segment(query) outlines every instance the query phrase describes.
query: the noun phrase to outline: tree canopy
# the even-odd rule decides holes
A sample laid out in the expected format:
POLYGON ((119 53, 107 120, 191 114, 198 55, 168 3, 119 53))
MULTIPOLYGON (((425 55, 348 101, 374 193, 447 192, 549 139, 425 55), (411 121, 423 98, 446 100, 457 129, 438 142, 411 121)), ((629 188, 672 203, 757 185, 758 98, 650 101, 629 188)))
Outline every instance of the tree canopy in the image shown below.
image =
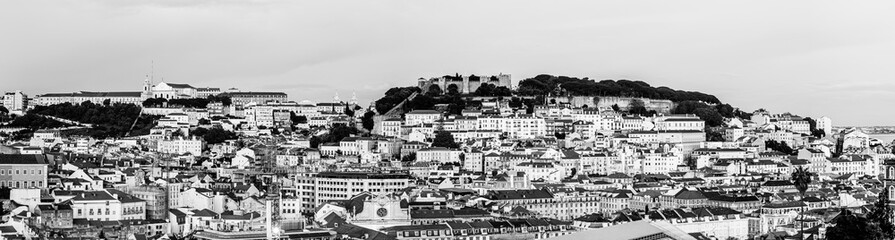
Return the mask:
POLYGON ((226 140, 230 140, 237 139, 237 135, 233 132, 224 130, 224 129, 217 127, 213 127, 209 129, 203 128, 197 128, 191 132, 195 136, 203 138, 207 144, 215 144, 225 142, 226 140))
POLYGON ((420 88, 413 86, 411 87, 398 87, 392 88, 385 92, 385 96, 375 101, 375 108, 378 113, 383 114, 387 112, 403 101, 408 97, 415 92, 420 92, 420 88))
POLYGON ((459 148, 459 144, 454 140, 453 135, 446 131, 441 130, 443 131, 437 131, 433 140, 432 146, 435 147, 456 148, 459 148))
POLYGON ((776 151, 778 151, 787 154, 794 154, 795 150, 790 147, 786 142, 780 142, 773 140, 766 140, 765 143, 766 148, 776 151))
POLYGON ((709 103, 721 104, 720 100, 715 96, 693 91, 688 91, 676 90, 666 87, 654 87, 642 81, 620 80, 604 80, 599 82, 585 78, 581 79, 573 77, 557 76, 543 74, 532 78, 522 80, 517 88, 517 92, 522 95, 545 95, 557 89, 559 89, 573 95, 586 96, 607 96, 630 97, 640 97, 656 99, 665 99, 675 101, 701 101, 709 103))
POLYGON ((132 104, 115 103, 107 106, 95 104, 89 101, 78 104, 64 103, 47 106, 36 106, 27 113, 34 114, 57 117, 88 124, 93 124, 93 127, 79 134, 89 135, 96 138, 117 137, 122 137, 126 135, 136 120, 136 123, 131 134, 136 135, 148 134, 150 129, 154 126, 154 122, 160 118, 159 116, 145 115, 140 114, 141 110, 139 106, 132 104))

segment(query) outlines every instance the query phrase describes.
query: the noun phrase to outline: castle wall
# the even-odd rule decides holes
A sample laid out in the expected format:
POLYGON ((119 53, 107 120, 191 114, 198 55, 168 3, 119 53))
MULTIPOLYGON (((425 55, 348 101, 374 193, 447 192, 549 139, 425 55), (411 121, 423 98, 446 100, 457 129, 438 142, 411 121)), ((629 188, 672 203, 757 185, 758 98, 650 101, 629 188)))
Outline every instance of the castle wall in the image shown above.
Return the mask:
POLYGON ((644 103, 644 107, 649 110, 653 110, 659 113, 669 114, 675 105, 671 100, 645 98, 623 97, 597 96, 550 96, 547 101, 554 100, 558 103, 568 103, 575 107, 582 107, 584 106, 600 108, 610 108, 614 105, 618 105, 621 110, 628 110, 634 100, 639 100, 644 103))
POLYGON ((506 87, 510 89, 514 89, 510 74, 501 74, 494 77, 498 78, 492 82, 491 77, 493 76, 480 76, 480 81, 470 81, 468 76, 461 76, 462 80, 457 81, 451 80, 450 81, 444 77, 432 78, 430 79, 420 78, 417 85, 422 91, 422 93, 426 93, 431 85, 438 85, 443 91, 447 91, 447 87, 452 84, 457 85, 459 92, 464 94, 473 93, 484 83, 492 84, 498 87, 506 87))

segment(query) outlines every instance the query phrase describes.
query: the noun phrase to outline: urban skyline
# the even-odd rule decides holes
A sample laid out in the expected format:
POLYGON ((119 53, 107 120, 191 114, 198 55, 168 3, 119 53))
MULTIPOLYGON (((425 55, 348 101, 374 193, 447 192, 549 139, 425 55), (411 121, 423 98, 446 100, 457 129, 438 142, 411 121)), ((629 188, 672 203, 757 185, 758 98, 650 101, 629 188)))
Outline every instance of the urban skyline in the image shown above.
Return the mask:
POLYGON ((6 4, 2 9, 0 28, 7 29, 9 37, 0 40, 0 50, 16 57, 0 62, 3 91, 22 90, 30 94, 79 90, 116 91, 138 86, 154 60, 156 76, 178 83, 189 83, 199 86, 231 86, 247 88, 247 82, 260 83, 254 89, 283 91, 300 99, 328 99, 337 92, 343 96, 356 92, 363 103, 378 99, 385 90, 420 77, 448 74, 485 74, 512 73, 517 80, 543 73, 597 79, 620 79, 641 80, 651 84, 710 93, 747 111, 763 108, 812 116, 829 115, 844 125, 887 125, 892 116, 884 111, 872 111, 893 100, 889 90, 895 88, 887 78, 893 74, 884 59, 895 51, 892 34, 880 30, 895 19, 884 10, 893 8, 889 2, 853 4, 802 1, 728 4, 702 0, 692 7, 665 2, 629 3, 625 1, 544 3, 528 2, 416 3, 389 1, 382 4, 355 2, 340 9, 325 3, 297 3, 285 1, 260 1, 255 4, 225 1, 175 2, 98 1, 89 3, 29 1, 6 4), (351 12, 365 21, 338 17, 341 12, 351 12))

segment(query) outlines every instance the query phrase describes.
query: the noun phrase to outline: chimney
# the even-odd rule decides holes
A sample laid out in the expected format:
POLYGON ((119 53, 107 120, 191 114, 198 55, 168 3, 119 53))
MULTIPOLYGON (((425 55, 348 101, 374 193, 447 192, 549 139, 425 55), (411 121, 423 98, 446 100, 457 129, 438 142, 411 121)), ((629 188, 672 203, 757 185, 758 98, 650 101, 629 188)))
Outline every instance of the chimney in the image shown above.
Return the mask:
POLYGON ((112 197, 115 199, 119 199, 118 196, 118 194, 112 194, 112 197))

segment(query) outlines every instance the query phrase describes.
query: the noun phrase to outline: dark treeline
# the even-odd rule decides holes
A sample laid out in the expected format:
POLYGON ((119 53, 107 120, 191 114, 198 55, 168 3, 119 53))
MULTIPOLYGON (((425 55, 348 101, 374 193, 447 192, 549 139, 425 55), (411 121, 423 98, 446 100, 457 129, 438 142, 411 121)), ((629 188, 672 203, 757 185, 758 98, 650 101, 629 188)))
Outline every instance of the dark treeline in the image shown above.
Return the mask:
POLYGON ((596 81, 586 78, 581 79, 573 77, 557 76, 543 74, 535 77, 523 80, 520 82, 516 92, 521 95, 545 95, 555 91, 558 87, 562 90, 572 95, 589 96, 607 96, 630 97, 639 97, 657 99, 665 99, 675 101, 700 101, 715 104, 721 104, 720 100, 715 96, 703 93, 692 91, 675 90, 667 87, 654 87, 642 81, 618 80, 608 80, 596 81))
POLYGON ((192 98, 176 99, 154 98, 150 98, 143 101, 142 106, 147 107, 176 107, 199 108, 206 108, 209 103, 217 102, 221 102, 224 106, 228 106, 232 104, 231 98, 227 96, 216 96, 212 95, 205 98, 192 98))
MULTIPOLYGON (((134 122, 140 114, 141 108, 133 104, 123 104, 119 103, 107 105, 99 104, 95 104, 89 101, 78 104, 65 103, 46 106, 36 106, 27 114, 34 114, 52 116, 88 124, 94 124, 92 129, 83 130, 77 134, 89 135, 96 138, 117 137, 122 137, 126 135, 134 122)), ((130 135, 138 135, 147 134, 159 117, 155 116, 142 115, 130 135)), ((54 127, 49 125, 44 128, 49 128, 54 127)))

